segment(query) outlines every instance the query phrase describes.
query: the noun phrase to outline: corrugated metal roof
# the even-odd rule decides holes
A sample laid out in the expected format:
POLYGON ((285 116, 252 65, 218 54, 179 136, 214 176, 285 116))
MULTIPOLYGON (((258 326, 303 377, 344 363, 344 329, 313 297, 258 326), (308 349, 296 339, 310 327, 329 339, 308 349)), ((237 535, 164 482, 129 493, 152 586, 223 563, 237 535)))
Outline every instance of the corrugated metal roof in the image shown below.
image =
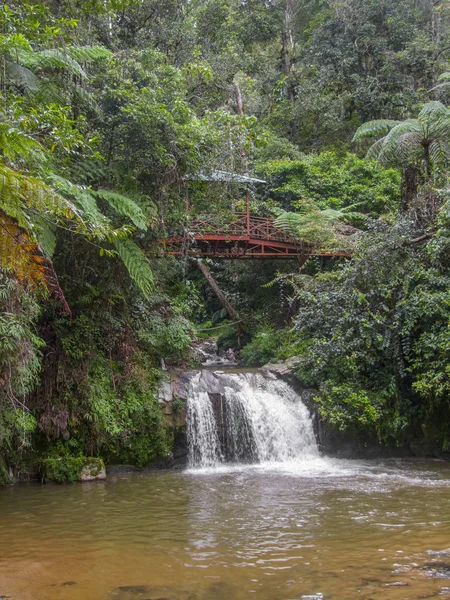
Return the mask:
POLYGON ((201 171, 188 176, 188 179, 201 181, 224 182, 247 183, 268 183, 264 180, 255 178, 240 174, 223 171, 218 170, 207 173, 201 171))

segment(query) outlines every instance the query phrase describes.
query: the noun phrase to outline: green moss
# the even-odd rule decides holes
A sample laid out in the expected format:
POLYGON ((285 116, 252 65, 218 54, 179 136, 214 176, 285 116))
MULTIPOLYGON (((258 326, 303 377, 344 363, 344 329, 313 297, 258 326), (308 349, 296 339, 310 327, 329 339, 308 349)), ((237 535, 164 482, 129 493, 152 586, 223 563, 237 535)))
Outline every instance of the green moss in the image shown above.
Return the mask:
POLYGON ((49 458, 41 460, 41 480, 44 482, 51 481, 59 483, 68 483, 77 481, 88 480, 97 478, 105 472, 104 461, 100 458, 76 457, 60 457, 58 458, 49 458))
POLYGON ((0 487, 10 485, 15 482, 14 481, 12 477, 9 474, 5 464, 3 460, 0 457, 0 487))

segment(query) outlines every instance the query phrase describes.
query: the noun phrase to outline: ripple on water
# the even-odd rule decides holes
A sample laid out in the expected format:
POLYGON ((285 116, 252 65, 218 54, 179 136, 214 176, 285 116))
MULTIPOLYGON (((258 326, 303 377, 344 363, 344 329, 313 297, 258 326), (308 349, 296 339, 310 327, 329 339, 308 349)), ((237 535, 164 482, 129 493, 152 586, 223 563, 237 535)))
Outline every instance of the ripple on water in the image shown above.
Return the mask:
POLYGON ((351 600, 355 598, 397 599, 446 594, 450 586, 450 526, 447 518, 450 471, 448 463, 395 461, 373 462, 317 459, 315 465, 293 464, 229 467, 223 464, 220 470, 179 473, 172 472, 119 476, 99 485, 51 486, 24 486, 0 493, 0 594, 8 594, 15 600, 84 600, 94 598, 109 600, 140 600, 162 598, 169 600, 245 600, 252 594, 259 600, 283 600, 316 597, 351 600))

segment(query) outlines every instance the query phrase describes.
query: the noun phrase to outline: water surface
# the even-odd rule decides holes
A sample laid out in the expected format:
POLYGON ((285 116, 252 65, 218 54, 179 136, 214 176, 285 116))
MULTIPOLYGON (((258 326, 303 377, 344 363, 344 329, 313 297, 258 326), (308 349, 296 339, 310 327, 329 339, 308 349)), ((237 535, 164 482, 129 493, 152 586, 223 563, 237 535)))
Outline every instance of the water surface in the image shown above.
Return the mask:
POLYGON ((355 462, 317 459, 257 467, 226 467, 185 472, 160 472, 115 476, 104 482, 58 486, 25 485, 0 491, 0 595, 9 595, 14 600, 217 600, 296 600, 301 598, 364 599, 435 598, 450 595, 450 464, 442 462, 355 462))

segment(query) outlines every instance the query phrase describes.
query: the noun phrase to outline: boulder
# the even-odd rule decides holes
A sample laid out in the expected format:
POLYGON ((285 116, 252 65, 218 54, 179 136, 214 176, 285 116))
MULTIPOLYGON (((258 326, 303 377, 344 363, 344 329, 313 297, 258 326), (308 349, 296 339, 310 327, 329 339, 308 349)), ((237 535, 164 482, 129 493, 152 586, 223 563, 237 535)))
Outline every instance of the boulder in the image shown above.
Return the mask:
POLYGON ((47 482, 68 483, 78 481, 82 482, 106 479, 106 472, 104 463, 102 458, 97 457, 61 457, 57 458, 50 458, 41 460, 41 479, 43 483, 47 482))
POLYGON ((263 366, 261 370, 272 373, 278 376, 284 376, 289 375, 294 372, 296 367, 300 364, 301 360, 299 357, 293 356, 282 362, 273 364, 269 363, 263 366))

